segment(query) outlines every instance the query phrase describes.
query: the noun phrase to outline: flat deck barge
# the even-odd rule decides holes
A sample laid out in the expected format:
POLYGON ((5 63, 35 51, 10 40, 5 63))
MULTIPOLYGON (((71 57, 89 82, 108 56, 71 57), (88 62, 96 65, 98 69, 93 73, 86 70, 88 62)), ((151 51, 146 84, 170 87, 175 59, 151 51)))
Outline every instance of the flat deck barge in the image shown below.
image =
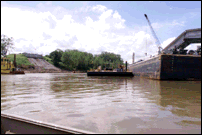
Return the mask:
POLYGON ((87 72, 87 76, 128 76, 132 77, 135 75, 131 72, 87 72))

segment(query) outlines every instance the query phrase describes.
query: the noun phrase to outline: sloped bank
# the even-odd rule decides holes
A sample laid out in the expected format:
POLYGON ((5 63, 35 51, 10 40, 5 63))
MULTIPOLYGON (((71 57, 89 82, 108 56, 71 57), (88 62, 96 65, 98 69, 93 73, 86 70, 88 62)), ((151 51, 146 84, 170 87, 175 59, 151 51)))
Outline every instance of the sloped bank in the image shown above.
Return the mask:
POLYGON ((40 67, 36 68, 38 69, 25 69, 24 72, 27 73, 85 73, 87 72, 78 71, 74 71, 60 70, 57 71, 52 69, 44 69, 40 67))
MULTIPOLYGON (((46 61, 42 58, 38 59, 30 58, 27 57, 23 54, 16 54, 16 60, 17 68, 18 70, 22 70, 26 73, 58 73, 65 72, 67 71, 62 71, 62 70, 58 68, 46 61)), ((14 59, 14 54, 10 54, 5 57, 9 58, 13 63, 14 59)))
MULTIPOLYGON (((16 61, 18 70, 22 70, 26 73, 86 73, 82 71, 73 71, 63 70, 54 66, 54 65, 50 63, 44 59, 42 58, 29 58, 27 57, 23 54, 16 54, 16 61)), ((10 61, 14 61, 14 54, 12 54, 5 56, 8 58, 10 58, 10 61)))

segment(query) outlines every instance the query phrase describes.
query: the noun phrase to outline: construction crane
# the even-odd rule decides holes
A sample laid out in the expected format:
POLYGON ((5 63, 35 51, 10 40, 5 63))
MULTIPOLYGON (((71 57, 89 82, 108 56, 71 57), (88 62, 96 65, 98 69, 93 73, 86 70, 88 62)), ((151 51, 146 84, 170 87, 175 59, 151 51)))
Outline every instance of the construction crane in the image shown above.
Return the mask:
POLYGON ((161 49, 163 49, 161 46, 161 45, 157 37, 155 32, 154 31, 148 18, 146 14, 143 15, 146 17, 146 18, 148 22, 151 29, 153 35, 156 40, 158 49, 159 49, 158 52, 159 55, 161 53, 161 49))

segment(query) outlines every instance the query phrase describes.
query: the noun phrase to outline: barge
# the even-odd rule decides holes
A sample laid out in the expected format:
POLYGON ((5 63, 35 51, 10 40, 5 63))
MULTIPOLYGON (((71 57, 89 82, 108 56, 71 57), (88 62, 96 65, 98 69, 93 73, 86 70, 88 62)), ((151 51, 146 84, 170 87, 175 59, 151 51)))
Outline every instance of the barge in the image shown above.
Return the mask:
POLYGON ((157 55, 146 60, 134 63, 129 65, 129 69, 132 70, 133 74, 136 76, 140 76, 153 79, 164 80, 201 80, 201 46, 200 46, 195 50, 190 50, 187 54, 187 50, 184 49, 192 43, 201 43, 201 28, 196 28, 198 29, 190 29, 185 31, 181 34, 173 41, 166 47, 162 50, 160 54, 157 55))
POLYGON ((132 72, 108 72, 105 71, 101 72, 87 72, 87 76, 128 76, 133 77, 134 76, 132 72))
POLYGON ((184 49, 192 43, 201 43, 201 28, 193 29, 186 30, 182 33, 173 41, 166 47, 163 49, 160 44, 160 42, 157 37, 146 14, 144 14, 149 25, 152 33, 157 43, 157 47, 159 48, 158 53, 159 54, 146 60, 137 62, 130 65, 129 68, 133 72, 135 76, 141 76, 153 79, 164 80, 201 80, 201 46, 198 46, 197 50, 196 51, 192 50, 190 50, 188 54, 187 51, 189 51, 184 49))
POLYGON ((131 69, 134 75, 137 76, 145 77, 147 78, 161 80, 201 80, 201 56, 189 55, 168 54, 167 54, 161 54, 150 59, 136 63, 130 66, 129 69, 131 69))
POLYGON ((134 76, 133 72, 127 69, 127 60, 125 64, 126 66, 126 67, 123 65, 119 65, 117 69, 114 69, 110 67, 108 67, 103 70, 101 70, 101 66, 98 67, 98 69, 94 70, 87 71, 87 76, 125 76, 132 77, 134 76))

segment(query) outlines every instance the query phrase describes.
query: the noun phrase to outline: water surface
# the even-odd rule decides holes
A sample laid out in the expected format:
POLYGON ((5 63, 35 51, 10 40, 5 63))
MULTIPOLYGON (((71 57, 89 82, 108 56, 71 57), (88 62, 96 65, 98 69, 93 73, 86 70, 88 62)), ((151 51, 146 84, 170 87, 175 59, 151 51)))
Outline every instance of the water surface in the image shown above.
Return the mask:
POLYGON ((42 121, 64 126, 72 127, 98 133, 147 133, 151 134, 158 133, 201 133, 201 81, 159 81, 146 79, 138 77, 89 77, 84 73, 77 74, 63 73, 28 73, 24 75, 1 75, 1 111, 7 113, 18 115, 42 121))

